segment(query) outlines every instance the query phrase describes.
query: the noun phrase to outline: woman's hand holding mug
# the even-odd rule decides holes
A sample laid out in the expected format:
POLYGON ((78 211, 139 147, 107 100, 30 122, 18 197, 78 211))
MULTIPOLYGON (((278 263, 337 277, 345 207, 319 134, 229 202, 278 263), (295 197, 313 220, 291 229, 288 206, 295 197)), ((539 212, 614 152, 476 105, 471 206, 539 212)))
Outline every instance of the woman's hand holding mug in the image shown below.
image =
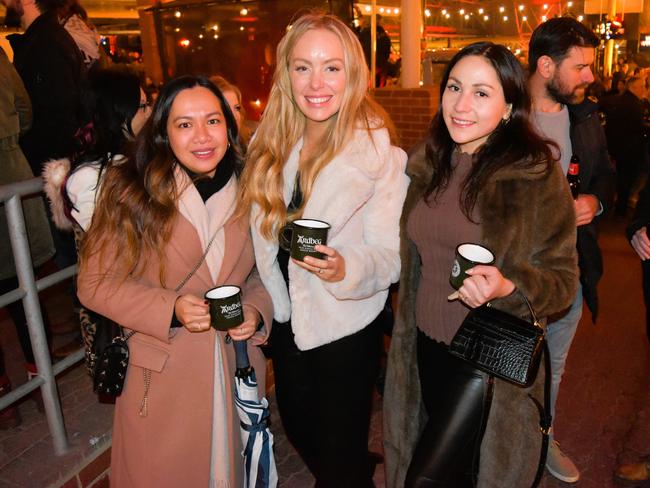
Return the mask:
POLYGON ((468 306, 472 308, 478 307, 496 298, 500 298, 510 295, 515 289, 514 283, 510 280, 504 277, 496 266, 486 265, 478 265, 465 271, 470 276, 463 281, 463 285, 459 288, 458 293, 460 300, 468 306))
POLYGON ((259 312, 254 307, 244 304, 242 306, 244 318, 244 322, 238 326, 228 329, 228 333, 233 340, 238 341, 243 341, 247 340, 254 335, 257 330, 257 327, 261 319, 259 312))
POLYGON ((177 298, 174 308, 175 314, 180 323, 190 332, 204 332, 210 328, 210 318, 209 307, 205 299, 196 296, 191 294, 186 294, 177 298))
POLYGON ((302 268, 313 273, 319 278, 324 281, 331 282, 338 282, 344 279, 346 274, 345 265, 345 259, 333 248, 323 245, 316 245, 315 250, 325 255, 325 259, 320 259, 309 256, 305 256, 303 262, 292 258, 293 262, 302 268))

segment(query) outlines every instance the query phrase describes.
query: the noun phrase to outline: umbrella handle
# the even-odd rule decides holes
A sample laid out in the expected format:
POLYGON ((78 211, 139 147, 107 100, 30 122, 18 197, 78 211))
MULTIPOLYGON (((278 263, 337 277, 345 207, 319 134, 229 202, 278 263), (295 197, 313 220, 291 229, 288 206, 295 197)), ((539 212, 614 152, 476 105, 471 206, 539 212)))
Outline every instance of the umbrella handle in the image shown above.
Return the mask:
POLYGON ((235 349, 236 361, 236 366, 237 370, 250 368, 250 363, 247 351, 247 341, 233 341, 233 345, 235 349))

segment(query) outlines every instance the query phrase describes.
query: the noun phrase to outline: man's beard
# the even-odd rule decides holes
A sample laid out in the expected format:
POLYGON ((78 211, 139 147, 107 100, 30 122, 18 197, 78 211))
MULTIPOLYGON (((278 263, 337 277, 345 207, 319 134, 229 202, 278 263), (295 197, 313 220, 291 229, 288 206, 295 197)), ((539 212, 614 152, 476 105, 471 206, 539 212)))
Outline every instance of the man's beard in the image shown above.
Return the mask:
POLYGON ((584 100, 586 92, 587 84, 583 84, 576 86, 571 92, 567 91, 560 81, 557 76, 553 76, 553 77, 546 86, 547 92, 552 99, 559 103, 567 105, 572 105, 581 103, 584 100))
POLYGON ((22 5, 12 5, 6 7, 6 13, 4 21, 4 26, 10 28, 21 28, 21 19, 23 12, 22 5))

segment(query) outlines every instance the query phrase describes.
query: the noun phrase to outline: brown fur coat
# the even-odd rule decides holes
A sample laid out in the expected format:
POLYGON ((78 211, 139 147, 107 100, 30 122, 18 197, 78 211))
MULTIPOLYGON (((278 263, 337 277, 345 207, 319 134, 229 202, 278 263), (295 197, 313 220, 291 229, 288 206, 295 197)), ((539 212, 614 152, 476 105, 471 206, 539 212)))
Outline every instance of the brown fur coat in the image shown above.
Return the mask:
MULTIPOLYGON (((483 242, 497 255, 495 265, 528 297, 540 318, 567 308, 575 295, 578 281, 575 214, 566 179, 557 165, 548 176, 539 171, 508 168, 498 171, 479 196, 478 205, 483 242)), ((406 236, 406 224, 410 213, 424 194, 434 169, 426 163, 423 144, 409 158, 407 172, 411 180, 401 220, 401 251, 402 265, 398 310, 389 355, 384 402, 384 440, 388 488, 402 488, 416 442, 427 420, 421 398, 416 356, 415 300, 418 286, 420 261, 416 247, 406 236)), ((542 401, 544 373, 541 367, 536 383, 527 390, 496 379, 490 416, 481 446, 478 487, 523 488, 531 485, 538 464, 541 445, 538 412, 528 393, 542 401)), ((515 294, 492 302, 495 307, 526 317, 528 313, 521 299, 515 294)))

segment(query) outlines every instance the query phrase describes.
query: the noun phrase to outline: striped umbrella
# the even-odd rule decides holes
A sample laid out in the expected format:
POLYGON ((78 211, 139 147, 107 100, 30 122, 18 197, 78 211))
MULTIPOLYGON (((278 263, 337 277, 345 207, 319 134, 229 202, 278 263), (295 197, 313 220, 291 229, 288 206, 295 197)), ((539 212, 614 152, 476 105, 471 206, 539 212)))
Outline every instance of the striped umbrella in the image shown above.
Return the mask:
POLYGON ((250 364, 247 352, 246 341, 233 341, 236 354, 235 392, 235 403, 240 420, 241 434, 245 464, 245 488, 275 488, 278 482, 278 478, 273 451, 273 436, 268 427, 269 411, 267 399, 259 395, 256 377, 254 369, 250 364))

